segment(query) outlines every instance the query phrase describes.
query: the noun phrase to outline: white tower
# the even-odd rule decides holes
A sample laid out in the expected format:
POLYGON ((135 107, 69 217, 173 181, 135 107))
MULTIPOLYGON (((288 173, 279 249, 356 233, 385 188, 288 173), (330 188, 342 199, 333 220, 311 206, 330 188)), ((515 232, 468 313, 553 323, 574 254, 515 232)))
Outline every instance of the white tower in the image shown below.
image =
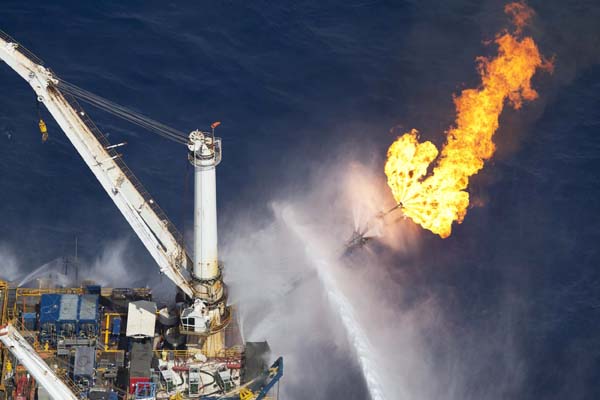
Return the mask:
POLYGON ((183 331, 192 334, 209 335, 203 343, 203 354, 208 355, 216 355, 224 346, 224 336, 220 329, 226 325, 229 311, 226 305, 226 297, 218 257, 217 212, 216 205, 216 166, 221 162, 221 138, 214 138, 214 130, 215 122, 211 134, 197 130, 190 133, 188 145, 189 151, 188 157, 195 170, 194 231, 194 248, 192 275, 194 279, 193 285, 197 299, 191 307, 183 311, 181 315, 183 331), (212 333, 212 328, 216 328, 216 333, 212 333))
POLYGON ((216 166, 221 162, 221 138, 215 138, 213 134, 202 132, 197 130, 190 133, 188 146, 189 150, 189 160, 195 169, 194 230, 194 256, 193 275, 197 280, 204 281, 213 280, 219 276, 218 253, 217 218, 216 199, 216 166))

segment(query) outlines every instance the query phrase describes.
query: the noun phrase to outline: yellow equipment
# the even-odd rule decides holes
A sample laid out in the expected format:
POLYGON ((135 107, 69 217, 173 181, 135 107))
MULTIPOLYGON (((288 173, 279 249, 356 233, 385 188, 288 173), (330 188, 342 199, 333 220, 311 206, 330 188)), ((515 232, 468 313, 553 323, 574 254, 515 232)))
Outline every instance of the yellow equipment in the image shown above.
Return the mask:
POLYGON ((240 399, 241 400, 251 400, 255 398, 255 397, 253 392, 246 388, 242 388, 239 393, 240 399))
POLYGON ((48 138, 47 126, 46 125, 44 121, 40 117, 39 124, 39 128, 40 132, 42 135, 42 142, 46 142, 48 138))

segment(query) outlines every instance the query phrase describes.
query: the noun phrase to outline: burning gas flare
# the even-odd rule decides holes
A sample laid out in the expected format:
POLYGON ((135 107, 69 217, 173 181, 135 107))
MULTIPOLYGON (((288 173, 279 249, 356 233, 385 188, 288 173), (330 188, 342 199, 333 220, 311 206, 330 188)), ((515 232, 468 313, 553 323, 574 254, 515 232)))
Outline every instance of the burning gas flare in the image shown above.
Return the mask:
POLYGON ((447 140, 440 153, 432 142, 419 142, 417 129, 400 137, 389 147, 385 167, 388 183, 396 202, 400 204, 404 214, 423 227, 444 238, 450 236, 453 222, 461 223, 465 217, 469 203, 468 185, 470 177, 482 169, 485 161, 491 158, 495 150, 492 138, 499 125, 499 117, 507 99, 512 108, 519 109, 525 100, 532 101, 539 96, 531 86, 531 78, 539 68, 551 69, 552 65, 542 58, 532 37, 519 38, 523 28, 533 14, 532 10, 523 3, 512 3, 505 6, 505 12, 511 15, 516 28, 514 34, 503 32, 497 35, 495 42, 498 46, 498 55, 492 59, 477 57, 478 69, 482 82, 479 88, 463 90, 454 100, 457 113, 456 124, 447 131, 447 140), (434 168, 428 173, 429 165, 437 159, 434 168))

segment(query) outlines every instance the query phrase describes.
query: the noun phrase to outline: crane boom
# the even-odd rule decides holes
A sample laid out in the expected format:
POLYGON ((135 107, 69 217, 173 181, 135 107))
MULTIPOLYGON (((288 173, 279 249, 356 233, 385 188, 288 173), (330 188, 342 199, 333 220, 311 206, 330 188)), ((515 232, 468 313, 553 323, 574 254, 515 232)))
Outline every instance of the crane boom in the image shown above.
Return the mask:
POLYGON ((55 373, 26 340, 11 324, 0 328, 0 341, 20 362, 35 379, 40 384, 45 388, 50 396, 55 400, 77 400, 78 398, 71 390, 55 373))
POLYGON ((188 296, 195 297, 195 290, 187 274, 192 265, 192 261, 183 247, 180 234, 125 164, 119 155, 102 134, 73 97, 61 91, 58 86, 59 81, 49 69, 45 68, 39 60, 7 35, 0 31, 0 58, 31 85, 39 101, 43 103, 75 148, 152 256, 163 273, 188 296))

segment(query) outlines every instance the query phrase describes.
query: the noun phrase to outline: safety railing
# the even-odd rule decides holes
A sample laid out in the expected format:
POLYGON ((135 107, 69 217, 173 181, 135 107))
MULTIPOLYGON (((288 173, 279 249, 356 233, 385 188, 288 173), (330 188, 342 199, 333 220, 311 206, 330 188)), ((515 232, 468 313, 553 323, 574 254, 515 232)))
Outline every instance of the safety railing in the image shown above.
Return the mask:
MULTIPOLYGON (((58 368, 55 372, 57 376, 62 380, 77 397, 82 398, 85 393, 80 386, 79 386, 70 378, 69 374, 71 371, 71 366, 63 360, 53 356, 53 364, 59 365, 58 368)), ((55 352, 53 351, 45 351, 39 344, 37 337, 37 331, 31 331, 27 329, 19 319, 15 319, 11 323, 16 330, 27 340, 37 353, 41 356, 42 360, 46 361, 42 354, 50 354, 55 352)))
POLYGON ((9 322, 15 318, 16 318, 17 314, 16 305, 17 299, 16 292, 16 288, 9 288, 7 289, 7 293, 6 302, 7 300, 6 309, 6 322, 9 322))
MULTIPOLYGON (((45 294, 74 294, 79 295, 84 293, 83 288, 55 288, 51 289, 47 288, 16 288, 14 291, 14 297, 11 299, 13 303, 9 305, 9 319, 16 320, 20 313, 21 312, 27 312, 24 308, 25 303, 19 300, 22 298, 40 297, 45 294)), ((30 306, 32 304, 26 304, 30 306)))
POLYGON ((8 315, 8 283, 4 281, 0 281, 0 324, 4 325, 7 321, 8 315))
POLYGON ((0 345, 0 350, 2 353, 0 357, 2 358, 2 365, 0 379, 0 390, 4 391, 5 389, 5 383, 4 381, 8 375, 8 371, 9 355, 9 350, 6 348, 0 345))
POLYGON ((183 250, 183 237, 176 227, 154 200, 150 194, 122 159, 120 154, 113 148, 108 148, 111 144, 93 121, 84 110, 75 97, 67 93, 62 92, 58 88, 54 88, 55 91, 61 94, 66 101, 76 112, 81 120, 105 149, 108 154, 119 167, 126 177, 140 194, 147 204, 162 222, 178 244, 180 243, 182 255, 185 254, 183 250))
POLYGON ((83 294, 84 290, 81 288, 16 288, 16 297, 39 297, 45 294, 83 294))
POLYGON ((152 292, 152 288, 112 288, 102 287, 100 295, 103 297, 117 297, 123 299, 123 300, 132 298, 136 300, 140 299, 144 299, 149 300, 152 292))
MULTIPOLYGON (((156 358, 164 358, 176 360, 185 360, 194 358, 194 356, 198 353, 194 351, 184 350, 154 350, 153 353, 156 358)), ((225 361, 233 359, 238 359, 242 357, 243 353, 243 346, 234 346, 234 347, 222 349, 213 356, 207 358, 211 361, 225 361)))

